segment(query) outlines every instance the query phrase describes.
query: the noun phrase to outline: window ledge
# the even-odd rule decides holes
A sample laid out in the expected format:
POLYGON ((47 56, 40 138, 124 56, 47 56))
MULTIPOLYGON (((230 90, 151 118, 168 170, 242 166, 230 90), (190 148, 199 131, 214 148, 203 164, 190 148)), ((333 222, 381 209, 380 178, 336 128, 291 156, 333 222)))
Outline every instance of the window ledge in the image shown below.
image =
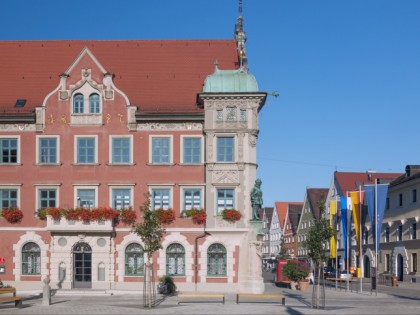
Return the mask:
POLYGON ((106 163, 107 166, 134 166, 137 164, 135 163, 106 163))
POLYGON ((99 163, 72 163, 73 166, 98 166, 102 164, 99 163))
POLYGON ((60 166, 64 164, 60 162, 58 163, 37 163, 34 165, 39 166, 60 166))
POLYGON ((23 163, 0 163, 0 166, 19 166, 23 165, 23 163))
POLYGON ((198 163, 180 163, 180 165, 185 166, 204 166, 204 163, 200 163, 202 162, 198 163))
POLYGON ((149 166, 173 166, 176 164, 172 163, 150 163, 150 162, 146 164, 149 166))

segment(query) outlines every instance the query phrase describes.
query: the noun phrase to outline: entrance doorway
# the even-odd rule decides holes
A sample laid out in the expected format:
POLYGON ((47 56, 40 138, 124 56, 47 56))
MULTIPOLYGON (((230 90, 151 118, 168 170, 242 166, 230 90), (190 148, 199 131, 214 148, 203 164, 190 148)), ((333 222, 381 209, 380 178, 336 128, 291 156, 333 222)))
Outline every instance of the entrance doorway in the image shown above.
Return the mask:
POLYGON ((400 253, 397 258, 397 271, 398 281, 403 281, 403 273, 404 275, 403 268, 403 257, 400 253))
POLYGON ((91 247, 86 243, 82 242, 76 244, 73 248, 73 275, 74 273, 73 282, 73 288, 92 288, 92 252, 91 247))
POLYGON ((364 260, 364 277, 366 278, 370 278, 370 261, 369 257, 366 256, 364 260))

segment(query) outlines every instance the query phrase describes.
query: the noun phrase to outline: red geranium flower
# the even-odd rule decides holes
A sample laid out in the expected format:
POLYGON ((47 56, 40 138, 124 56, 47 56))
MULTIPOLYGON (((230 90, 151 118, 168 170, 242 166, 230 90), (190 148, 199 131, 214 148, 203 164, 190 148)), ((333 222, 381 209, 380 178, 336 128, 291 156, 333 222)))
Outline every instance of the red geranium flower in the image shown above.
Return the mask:
POLYGON ((20 223, 23 217, 23 212, 18 208, 4 208, 1 213, 4 218, 10 223, 14 224, 16 223, 20 223))

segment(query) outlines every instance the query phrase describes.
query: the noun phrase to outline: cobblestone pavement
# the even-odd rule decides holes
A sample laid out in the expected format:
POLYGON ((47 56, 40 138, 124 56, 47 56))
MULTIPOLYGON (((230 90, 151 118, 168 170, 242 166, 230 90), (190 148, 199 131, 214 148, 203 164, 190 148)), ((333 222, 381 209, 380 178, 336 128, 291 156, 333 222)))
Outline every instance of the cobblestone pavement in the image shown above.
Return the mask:
POLYGON ((80 292, 76 294, 66 295, 60 294, 52 297, 52 306, 42 306, 42 298, 40 292, 21 292, 24 299, 22 308, 14 308, 14 303, 0 303, 0 314, 99 314, 103 315, 110 314, 214 314, 222 315, 227 314, 236 314, 240 315, 249 314, 382 314, 420 314, 420 290, 414 287, 419 293, 418 298, 400 296, 396 294, 378 293, 378 295, 372 294, 368 291, 361 293, 341 291, 329 288, 325 289, 326 303, 325 309, 311 309, 312 285, 306 292, 296 291, 277 287, 270 283, 266 283, 266 293, 274 293, 286 295, 286 306, 270 302, 250 303, 244 303, 236 304, 236 298, 234 294, 226 294, 226 303, 184 303, 178 304, 178 298, 174 296, 162 298, 157 306, 151 309, 143 308, 142 293, 129 293, 119 291, 98 293, 91 291, 80 292))

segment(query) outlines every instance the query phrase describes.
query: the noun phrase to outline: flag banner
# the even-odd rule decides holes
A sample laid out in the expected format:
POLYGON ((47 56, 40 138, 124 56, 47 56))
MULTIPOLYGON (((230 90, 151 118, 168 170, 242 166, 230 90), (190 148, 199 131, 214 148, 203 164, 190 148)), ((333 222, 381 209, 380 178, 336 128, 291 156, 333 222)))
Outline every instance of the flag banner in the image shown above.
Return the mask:
POLYGON ((347 207, 348 203, 347 201, 347 197, 341 197, 341 218, 342 228, 343 234, 342 232, 343 237, 344 257, 345 258, 347 258, 347 241, 348 233, 347 235, 348 225, 348 212, 347 207))
POLYGON ((355 228, 356 238, 358 245, 360 245, 360 236, 361 232, 360 230, 361 210, 361 205, 362 207, 361 200, 362 202, 364 195, 363 197, 364 192, 349 192, 350 196, 352 205, 353 212, 352 210, 354 223, 355 228))
POLYGON ((384 213, 386 205, 386 201, 388 190, 388 184, 381 184, 377 185, 377 208, 378 222, 377 226, 378 244, 378 252, 380 249, 380 242, 379 242, 382 229, 382 222, 384 217, 384 213))
MULTIPOLYGON (((331 228, 335 228, 336 227, 335 224, 336 220, 337 206, 336 201, 330 201, 330 226, 331 228)), ((330 258, 336 258, 336 235, 334 234, 330 239, 330 258)))
POLYGON ((374 245, 375 243, 375 219, 374 221, 375 213, 375 186, 373 185, 365 185, 365 199, 367 203, 368 209, 368 214, 371 226, 371 230, 373 235, 374 245))

